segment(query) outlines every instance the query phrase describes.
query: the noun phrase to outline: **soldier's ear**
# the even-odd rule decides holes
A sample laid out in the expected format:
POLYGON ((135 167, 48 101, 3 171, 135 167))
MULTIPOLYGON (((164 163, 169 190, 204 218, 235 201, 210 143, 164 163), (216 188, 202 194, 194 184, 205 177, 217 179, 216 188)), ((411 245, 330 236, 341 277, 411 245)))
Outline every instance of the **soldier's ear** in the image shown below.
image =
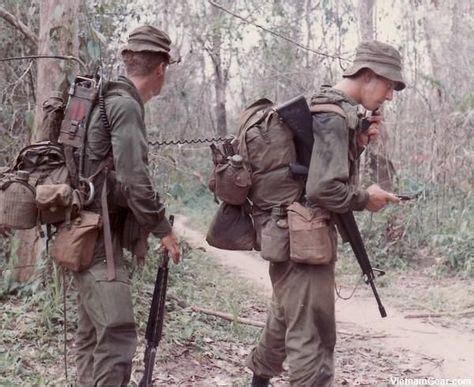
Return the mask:
POLYGON ((161 63, 157 65, 153 71, 153 75, 157 77, 160 77, 164 75, 165 73, 166 65, 165 63, 161 63))

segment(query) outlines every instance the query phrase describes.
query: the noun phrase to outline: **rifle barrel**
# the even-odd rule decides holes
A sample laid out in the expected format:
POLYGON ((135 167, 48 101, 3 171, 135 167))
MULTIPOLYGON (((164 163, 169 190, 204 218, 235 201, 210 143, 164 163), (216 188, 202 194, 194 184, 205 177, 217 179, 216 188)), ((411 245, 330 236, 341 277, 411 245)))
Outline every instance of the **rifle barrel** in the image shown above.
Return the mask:
MULTIPOLYGON (((158 269, 155 284, 145 336, 147 342, 144 357, 144 373, 138 387, 148 387, 152 386, 152 379, 155 360, 157 348, 160 342, 162 335, 165 308, 165 304, 169 269, 168 268, 169 258, 168 251, 164 250, 162 256, 162 260, 158 269)), ((174 218, 172 214, 170 217, 170 224, 173 225, 174 218)))

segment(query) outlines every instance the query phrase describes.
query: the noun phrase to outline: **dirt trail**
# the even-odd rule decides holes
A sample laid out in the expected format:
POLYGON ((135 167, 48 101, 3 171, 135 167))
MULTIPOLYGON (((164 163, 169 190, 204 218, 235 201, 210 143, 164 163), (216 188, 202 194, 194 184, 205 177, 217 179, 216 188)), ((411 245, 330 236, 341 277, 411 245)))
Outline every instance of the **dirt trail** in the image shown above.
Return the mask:
MULTIPOLYGON (((358 291, 354 297, 348 301, 338 300, 336 304, 336 310, 338 330, 363 336, 373 343, 373 348, 378 348, 399 354, 402 359, 410 359, 412 363, 417 365, 420 376, 439 378, 472 378, 474 374, 474 334, 428 324, 417 320, 405 319, 400 311, 384 302, 389 317, 382 319, 379 315, 375 302, 372 297, 358 295, 365 292, 358 291)), ((215 258, 225 267, 231 271, 260 285, 267 294, 271 295, 271 286, 268 275, 268 264, 255 253, 239 252, 220 250, 209 246, 201 233, 187 226, 185 217, 177 217, 175 224, 178 234, 194 248, 204 248, 209 255, 215 258)), ((390 375, 395 377, 403 375, 390 375)))

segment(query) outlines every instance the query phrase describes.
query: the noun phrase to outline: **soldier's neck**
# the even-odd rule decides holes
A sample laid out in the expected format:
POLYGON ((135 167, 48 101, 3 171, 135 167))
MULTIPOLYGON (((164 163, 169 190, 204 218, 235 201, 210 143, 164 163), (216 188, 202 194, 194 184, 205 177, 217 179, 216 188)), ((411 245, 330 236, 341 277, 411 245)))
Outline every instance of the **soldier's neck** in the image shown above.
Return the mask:
POLYGON ((128 78, 132 82, 136 88, 141 99, 143 103, 144 104, 148 102, 153 96, 153 91, 151 87, 150 88, 150 83, 146 77, 136 77, 132 76, 128 78))
POLYGON ((336 85, 332 87, 334 88, 341 91, 346 95, 355 101, 359 104, 361 103, 361 96, 360 89, 361 91, 361 86, 359 83, 358 79, 344 78, 336 84, 336 85))

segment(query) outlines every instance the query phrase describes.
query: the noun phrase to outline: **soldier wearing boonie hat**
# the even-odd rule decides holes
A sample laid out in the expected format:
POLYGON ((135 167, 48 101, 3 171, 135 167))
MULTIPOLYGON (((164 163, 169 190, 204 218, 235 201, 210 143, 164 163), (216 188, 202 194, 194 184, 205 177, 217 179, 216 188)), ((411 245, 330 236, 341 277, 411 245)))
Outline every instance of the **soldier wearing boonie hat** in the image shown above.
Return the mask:
MULTIPOLYGON (((371 111, 377 110, 383 103, 392 99, 394 92, 406 88, 402 75, 401 56, 395 48, 385 43, 372 41, 361 43, 357 48, 354 63, 344 73, 342 79, 334 87, 324 86, 311 99, 314 142, 303 203, 307 208, 308 213, 317 214, 343 213, 363 210, 378 211, 388 204, 400 201, 396 196, 375 185, 365 189, 359 186, 358 171, 359 157, 367 143, 377 137, 381 114, 370 117, 371 124, 366 132, 361 131, 359 109, 360 105, 371 111)), ((306 248, 308 261, 313 257, 318 257, 317 264, 304 264, 293 262, 290 253, 287 262, 271 262, 269 270, 273 291, 271 309, 264 329, 257 345, 250 354, 246 364, 253 371, 252 387, 268 386, 271 377, 279 375, 283 370, 283 361, 287 363, 290 386, 332 386, 334 381, 334 349, 336 341, 335 308, 335 294, 336 231, 332 221, 328 221, 325 227, 318 226, 311 230, 313 245, 306 248), (327 262, 321 265, 321 257, 327 262)), ((293 231, 290 223, 289 234, 290 251, 293 231)), ((281 233, 274 237, 281 238, 281 233)))
POLYGON ((169 63, 175 63, 180 60, 171 58, 170 51, 171 39, 166 33, 153 26, 145 25, 146 26, 141 26, 133 30, 129 35, 127 44, 120 49, 121 54, 126 51, 137 52, 146 52, 163 53, 168 59, 169 63))
POLYGON ((350 77, 356 75, 361 69, 368 68, 378 75, 395 82, 395 90, 398 91, 403 90, 406 86, 405 82, 402 75, 402 68, 401 55, 393 46, 377 41, 364 41, 356 48, 356 55, 352 66, 347 69, 343 74, 343 77, 350 77))
MULTIPOLYGON (((85 147, 84 176, 94 176, 103 160, 112 159, 114 174, 109 174, 107 178, 115 188, 108 195, 112 254, 106 254, 104 238, 99 234, 90 268, 73 275, 79 296, 78 315, 78 328, 76 334, 76 343, 77 386, 105 385, 118 386, 129 384, 132 370, 132 360, 136 350, 137 338, 129 278, 123 257, 123 248, 128 249, 139 260, 143 260, 146 253, 146 241, 150 232, 159 238, 175 263, 179 262, 180 256, 178 242, 165 215, 164 208, 155 192, 149 175, 147 163, 148 144, 144 119, 144 104, 159 93, 163 85, 167 66, 173 61, 170 56, 171 41, 166 33, 152 26, 141 26, 131 31, 126 45, 121 50, 127 76, 119 76, 117 80, 104 83, 103 90, 107 120, 110 126, 106 127, 98 105, 92 111, 87 131, 87 143, 85 147)), ((101 195, 97 195, 87 210, 101 213, 101 195)), ((99 173, 96 182, 106 178, 99 173)))

